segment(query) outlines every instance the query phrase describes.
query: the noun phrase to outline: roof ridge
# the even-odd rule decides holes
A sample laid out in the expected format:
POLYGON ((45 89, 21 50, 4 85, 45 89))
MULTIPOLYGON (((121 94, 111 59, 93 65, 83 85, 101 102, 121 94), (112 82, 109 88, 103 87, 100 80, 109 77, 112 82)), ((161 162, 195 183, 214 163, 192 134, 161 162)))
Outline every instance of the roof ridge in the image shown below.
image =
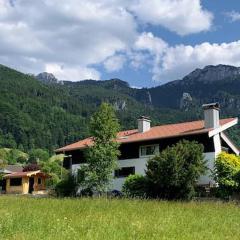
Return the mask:
MULTIPOLYGON (((156 139, 172 137, 181 136, 192 134, 199 134, 208 132, 213 129, 204 128, 204 120, 195 120, 195 121, 176 123, 167 124, 154 126, 149 130, 145 132, 138 132, 138 129, 134 129, 124 130, 117 133, 117 138, 116 140, 122 143, 151 140, 156 139), (175 128, 171 128, 172 125, 175 128)), ((80 149, 84 148, 92 144, 92 137, 89 137, 67 145, 54 151, 61 152, 73 150, 80 149)), ((225 118, 220 120, 224 126, 228 122, 230 122, 238 118, 225 118)))
MULTIPOLYGON (((205 120, 201 119, 203 120, 199 119, 201 120, 196 120, 185 122, 174 123, 170 123, 159 125, 152 126, 151 129, 153 128, 160 127, 168 126, 173 125, 187 124, 197 122, 202 122, 205 120)), ((238 117, 233 117, 229 118, 225 118, 219 119, 219 121, 224 120, 231 119, 235 119, 238 117)), ((118 133, 122 132, 138 130, 136 127, 135 129, 131 129, 125 130, 118 132, 118 133)))

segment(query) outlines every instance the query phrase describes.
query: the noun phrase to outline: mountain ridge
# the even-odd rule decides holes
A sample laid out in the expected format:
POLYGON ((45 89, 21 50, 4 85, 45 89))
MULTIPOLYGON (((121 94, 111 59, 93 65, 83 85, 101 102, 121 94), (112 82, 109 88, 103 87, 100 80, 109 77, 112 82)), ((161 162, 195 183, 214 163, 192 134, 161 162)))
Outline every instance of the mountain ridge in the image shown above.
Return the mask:
MULTIPOLYGON (((76 82, 63 81, 55 80, 54 76, 47 74, 45 80, 41 79, 22 73, 1 65, 0 68, 0 146, 30 149, 35 147, 46 148, 52 150, 58 147, 88 136, 88 123, 91 116, 97 109, 101 102, 109 102, 116 110, 119 119, 123 129, 130 129, 136 127, 136 119, 141 115, 147 115, 151 117, 153 125, 160 124, 172 123, 202 119, 202 112, 201 105, 205 103, 217 101, 221 103, 221 113, 222 117, 226 117, 230 116, 235 117, 240 116, 240 78, 235 67, 223 65, 213 66, 207 66, 200 71, 188 74, 184 80, 178 80, 162 85, 156 87, 139 89, 130 87, 128 83, 117 78, 104 81, 87 80, 76 82), (198 78, 204 74, 212 77, 216 72, 217 80, 202 81, 198 78), (217 74, 220 67, 226 74, 217 74)), ((240 143, 239 128, 237 127, 231 134, 238 143, 240 143)))
MULTIPOLYGON (((195 80, 206 81, 204 80, 211 81, 217 81, 222 80, 228 77, 238 76, 239 78, 240 74, 240 67, 238 67, 230 65, 219 64, 217 65, 207 65, 203 68, 197 68, 185 76, 181 79, 172 80, 164 84, 159 85, 154 87, 149 87, 151 88, 146 87, 136 88, 137 89, 150 89, 170 84, 178 83, 180 81, 186 81, 194 79, 195 80)), ((117 78, 101 80, 87 79, 76 81, 67 80, 59 79, 56 78, 53 73, 43 72, 42 72, 38 74, 37 73, 36 78, 41 81, 44 80, 46 83, 52 80, 56 83, 61 82, 68 83, 66 82, 75 83, 81 83, 79 82, 85 83, 88 81, 92 83, 101 84, 104 82, 109 81, 114 81, 119 82, 126 85, 130 87, 129 83, 126 81, 117 78)))

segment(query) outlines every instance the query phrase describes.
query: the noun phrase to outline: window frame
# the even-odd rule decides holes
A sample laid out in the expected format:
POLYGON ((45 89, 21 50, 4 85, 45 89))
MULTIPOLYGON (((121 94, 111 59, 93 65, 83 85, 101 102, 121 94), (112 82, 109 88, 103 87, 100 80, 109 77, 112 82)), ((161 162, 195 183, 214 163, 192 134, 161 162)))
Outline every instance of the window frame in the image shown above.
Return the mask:
POLYGON ((10 187, 17 187, 22 186, 22 178, 10 178, 10 183, 9 181, 10 187), (21 180, 17 183, 16 183, 18 179, 19 180, 21 180))
POLYGON ((139 157, 147 157, 156 156, 154 155, 159 154, 159 144, 150 144, 148 145, 143 145, 139 147, 139 157), (142 148, 147 148, 148 147, 155 147, 156 149, 154 154, 142 154, 142 148))
POLYGON ((120 168, 115 170, 114 173, 114 178, 125 178, 129 176, 130 175, 134 175, 136 173, 136 169, 135 166, 127 166, 125 167, 120 167, 120 168), (120 174, 120 171, 124 169, 127 169, 128 168, 134 170, 130 173, 126 174, 120 174))

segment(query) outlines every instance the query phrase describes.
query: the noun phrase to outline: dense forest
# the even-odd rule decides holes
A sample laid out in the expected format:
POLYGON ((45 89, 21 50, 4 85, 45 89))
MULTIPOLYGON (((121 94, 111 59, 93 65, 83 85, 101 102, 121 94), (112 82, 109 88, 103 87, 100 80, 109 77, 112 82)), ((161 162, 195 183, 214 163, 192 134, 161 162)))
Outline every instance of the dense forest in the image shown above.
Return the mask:
MULTIPOLYGON (((116 110, 122 129, 136 128, 136 119, 141 115, 145 115, 150 116, 153 125, 157 124, 178 122, 190 120, 202 119, 201 103, 216 100, 220 102, 222 106, 222 116, 238 116, 240 107, 240 80, 237 76, 221 79, 217 81, 202 82, 187 78, 180 81, 176 81, 154 88, 149 88, 138 89, 132 88, 125 82, 118 79, 114 79, 105 81, 97 81, 89 80, 77 82, 57 81, 45 81, 32 75, 24 74, 4 66, 0 65, 0 147, 15 148, 26 151, 36 148, 46 149, 52 151, 56 148, 88 136, 88 123, 91 116, 102 102, 108 102, 112 104, 116 110)), ((236 128, 230 133, 238 143, 239 140, 238 133, 240 129, 236 128)))

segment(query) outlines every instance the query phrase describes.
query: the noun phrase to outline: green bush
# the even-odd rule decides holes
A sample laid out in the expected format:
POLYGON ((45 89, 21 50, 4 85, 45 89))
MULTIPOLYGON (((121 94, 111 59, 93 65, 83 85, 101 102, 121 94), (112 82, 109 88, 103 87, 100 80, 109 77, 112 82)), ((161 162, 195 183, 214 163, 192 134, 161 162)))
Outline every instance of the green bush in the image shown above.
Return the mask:
POLYGON ((215 166, 214 175, 216 181, 218 185, 218 192, 219 196, 224 198, 227 197, 231 196, 234 192, 239 192, 240 188, 240 157, 233 154, 229 154, 224 152, 220 154, 219 154, 215 162, 215 166))
POLYGON ((124 183, 123 187, 123 191, 124 195, 128 197, 139 198, 146 198, 148 194, 147 195, 148 189, 148 184, 147 179, 146 177, 141 175, 135 174, 136 175, 131 175, 127 177, 124 183))
POLYGON ((176 144, 171 147, 168 147, 159 154, 148 161, 146 175, 150 185, 150 196, 152 197, 166 199, 191 199, 195 194, 194 187, 200 176, 205 173, 206 169, 205 162, 203 154, 203 146, 194 141, 192 142, 184 140, 176 144))
POLYGON ((76 194, 77 185, 75 179, 73 175, 69 174, 69 176, 65 179, 61 181, 56 185, 55 189, 57 196, 64 197, 66 197, 75 196, 76 194))

